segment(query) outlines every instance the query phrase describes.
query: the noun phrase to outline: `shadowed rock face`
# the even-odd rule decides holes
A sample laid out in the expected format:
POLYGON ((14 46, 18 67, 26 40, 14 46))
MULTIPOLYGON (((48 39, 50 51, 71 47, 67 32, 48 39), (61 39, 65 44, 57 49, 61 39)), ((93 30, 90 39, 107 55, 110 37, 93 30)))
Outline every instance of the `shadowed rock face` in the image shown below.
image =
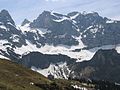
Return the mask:
POLYGON ((57 65, 57 63, 64 62, 66 62, 68 67, 70 71, 69 77, 74 78, 83 78, 97 80, 105 80, 113 82, 120 82, 119 69, 120 71, 120 54, 118 54, 116 50, 112 49, 110 50, 100 50, 97 52, 96 53, 92 59, 88 61, 84 61, 79 63, 80 62, 75 62, 76 60, 63 55, 47 55, 36 52, 33 52, 27 55, 23 56, 23 57, 20 61, 19 63, 21 63, 26 66, 30 68, 33 66, 37 67, 38 68, 44 69, 49 67, 51 63, 55 65, 57 65))
POLYGON ((120 70, 120 54, 118 54, 116 50, 112 49, 110 50, 99 50, 90 61, 86 61, 79 63, 75 63, 77 64, 72 67, 73 68, 73 72, 74 70, 77 74, 75 75, 79 75, 76 77, 81 78, 88 78, 98 80, 106 80, 116 82, 120 82, 120 81, 119 77, 120 78, 119 74, 120 74, 118 71, 120 70))
POLYGON ((25 41, 24 36, 21 32, 22 31, 18 30, 16 26, 14 21, 7 10, 2 10, 0 13, 0 32, 1 36, 0 34, 0 40, 1 40, 5 41, 3 40, 8 41, 8 45, 9 44, 12 46, 17 47, 15 46, 20 47, 22 47, 20 46, 25 45, 25 41))
POLYGON ((69 18, 70 17, 60 14, 54 13, 54 15, 51 15, 51 12, 47 11, 44 11, 43 13, 38 16, 38 18, 33 21, 30 25, 31 28, 39 28, 37 29, 43 28, 48 30, 51 31, 51 32, 44 34, 45 38, 45 43, 56 45, 61 44, 70 46, 74 45, 78 45, 78 41, 77 41, 71 36, 78 36, 81 34, 74 28, 76 28, 74 24, 73 26, 73 21, 71 20, 72 21, 66 20, 61 21, 63 22, 57 22, 53 21, 56 20, 61 19, 65 17, 65 18, 69 18), (64 37, 59 37, 62 36, 64 37))
POLYGON ((24 55, 20 61, 20 63, 21 63, 26 66, 30 68, 33 66, 35 66, 37 68, 42 68, 40 69, 48 68, 49 67, 51 63, 56 65, 61 62, 65 62, 69 65, 75 63, 76 60, 75 59, 71 59, 71 58, 65 55, 60 55, 62 54, 56 55, 50 55, 44 54, 37 52, 32 52, 27 55, 24 55))
POLYGON ((113 21, 105 17, 104 17, 99 16, 99 14, 95 12, 91 13, 87 13, 87 14, 76 12, 72 12, 66 15, 58 14, 59 13, 54 13, 47 11, 45 11, 41 14, 40 14, 38 18, 33 21, 30 25, 31 28, 43 28, 47 29, 51 31, 51 33, 49 33, 45 34, 46 40, 45 44, 46 43, 55 45, 62 44, 71 46, 73 45, 77 45, 79 44, 78 41, 73 38, 73 36, 77 37, 81 35, 81 39, 82 41, 87 47, 92 48, 98 46, 115 44, 119 44, 120 42, 119 37, 120 39, 120 22, 118 21, 113 21), (64 35, 67 37, 61 38, 57 38, 60 35, 64 35), (69 39, 66 38, 69 37, 69 39), (54 38, 55 36, 56 38, 54 38), (72 18, 73 17, 75 18, 72 18), (50 38, 47 38, 48 37, 50 38), (70 43, 71 42, 73 43, 70 43))
POLYGON ((22 26, 23 26, 30 23, 30 21, 26 19, 25 18, 21 25, 22 26))
POLYGON ((6 25, 8 22, 14 25, 15 25, 15 23, 11 17, 8 11, 6 10, 2 10, 0 13, 0 22, 4 23, 6 25))

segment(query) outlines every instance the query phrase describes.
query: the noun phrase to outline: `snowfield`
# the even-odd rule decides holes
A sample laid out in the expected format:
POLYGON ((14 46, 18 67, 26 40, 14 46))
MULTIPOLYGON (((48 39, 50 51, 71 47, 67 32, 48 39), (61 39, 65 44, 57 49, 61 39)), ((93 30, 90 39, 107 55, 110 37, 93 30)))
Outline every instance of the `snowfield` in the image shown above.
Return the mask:
MULTIPOLYGON (((23 46, 19 48, 17 46, 14 50, 15 53, 20 55, 22 55, 20 56, 25 55, 31 52, 39 52, 44 54, 48 54, 55 55, 61 54, 69 56, 69 57, 77 59, 77 62, 81 62, 85 60, 90 60, 99 49, 111 49, 116 48, 117 52, 120 53, 120 45, 115 45, 117 46, 113 45, 107 45, 100 47, 93 48, 88 50, 82 50, 83 46, 84 48, 85 46, 80 39, 79 42, 80 44, 76 46, 73 46, 69 47, 71 46, 59 45, 58 46, 48 45, 46 43, 46 45, 40 48, 37 48, 36 45, 35 45, 30 42, 26 40, 27 44, 25 47, 25 45, 21 45, 23 46), (76 49, 81 49, 79 52, 75 51, 77 52, 73 51, 76 49)), ((0 47, 1 45, 0 49, 6 52, 7 52, 6 48, 9 47, 11 46, 4 46, 2 45, 8 43, 8 41, 2 40, 0 40, 0 47)))
POLYGON ((72 85, 73 88, 80 90, 89 90, 87 88, 76 85, 72 85))
POLYGON ((81 46, 81 48, 80 47, 81 45, 69 47, 70 46, 61 45, 57 46, 49 45, 46 44, 46 45, 40 48, 37 48, 36 45, 34 45, 28 41, 27 42, 26 40, 27 44, 26 46, 23 45, 22 47, 18 48, 17 48, 13 51, 15 51, 15 53, 22 55, 29 54, 27 53, 34 52, 39 52, 44 54, 48 54, 55 55, 61 54, 69 56, 69 57, 77 59, 77 62, 81 62, 85 60, 90 60, 99 49, 106 49, 104 50, 116 48, 117 52, 120 53, 120 45, 114 46, 116 45, 107 45, 100 47, 93 48, 88 50, 84 50, 83 51, 81 46), (82 51, 76 52, 72 50, 76 50, 74 49, 81 49, 81 50, 82 51))
POLYGON ((37 68, 33 66, 30 68, 34 71, 38 71, 37 72, 42 74, 43 75, 47 77, 47 76, 51 74, 52 76, 53 74, 55 78, 61 78, 59 79, 65 78, 63 79, 68 79, 70 72, 69 68, 67 66, 66 61, 65 63, 61 62, 62 63, 59 63, 55 65, 53 64, 49 64, 51 65, 47 68, 43 69, 37 68))

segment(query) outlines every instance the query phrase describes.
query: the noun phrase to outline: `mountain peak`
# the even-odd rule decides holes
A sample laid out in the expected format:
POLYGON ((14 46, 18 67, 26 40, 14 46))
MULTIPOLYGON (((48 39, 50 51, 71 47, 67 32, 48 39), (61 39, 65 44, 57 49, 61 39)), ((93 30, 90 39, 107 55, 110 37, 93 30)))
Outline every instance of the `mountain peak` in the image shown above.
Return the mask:
POLYGON ((80 12, 74 11, 67 14, 69 16, 73 16, 79 13, 80 12))
POLYGON ((43 10, 42 15, 50 15, 52 13, 49 11, 44 11, 43 10))
POLYGON ((15 25, 15 23, 7 10, 3 9, 0 13, 0 22, 4 23, 2 24, 7 24, 9 22, 14 25, 15 25))
POLYGON ((120 53, 119 55, 115 49, 103 50, 101 49, 97 51, 92 60, 93 61, 97 63, 95 64, 106 64, 104 65, 110 64, 108 65, 112 64, 110 65, 114 64, 118 64, 115 62, 119 62, 120 64, 118 57, 120 57, 120 53))
POLYGON ((52 13, 48 11, 44 11, 36 18, 38 19, 35 19, 31 24, 30 22, 30 27, 33 28, 48 28, 48 25, 52 23, 50 22, 52 17, 51 14, 52 13))
POLYGON ((0 11, 2 12, 1 13, 5 14, 9 14, 10 13, 6 10, 4 9, 0 11))
POLYGON ((21 25, 22 26, 26 25, 27 24, 31 22, 27 19, 24 19, 24 20, 21 25))

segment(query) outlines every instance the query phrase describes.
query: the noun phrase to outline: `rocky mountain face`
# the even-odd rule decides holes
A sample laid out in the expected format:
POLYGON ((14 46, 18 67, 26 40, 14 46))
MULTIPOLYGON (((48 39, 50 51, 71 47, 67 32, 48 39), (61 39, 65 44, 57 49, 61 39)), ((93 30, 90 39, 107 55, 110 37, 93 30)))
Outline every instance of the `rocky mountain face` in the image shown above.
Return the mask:
POLYGON ((66 15, 60 14, 53 12, 45 11, 38 16, 35 20, 31 21, 30 21, 26 19, 24 20, 21 26, 16 26, 15 22, 14 22, 7 10, 2 10, 0 13, 0 57, 3 58, 11 59, 11 60, 24 65, 46 76, 50 74, 52 74, 57 78, 63 78, 68 79, 68 77, 77 77, 81 78, 84 76, 85 78, 104 79, 110 80, 117 81, 119 82, 118 77, 112 78, 115 74, 119 76, 117 70, 119 70, 119 51, 120 45, 119 47, 120 39, 119 41, 120 35, 120 21, 114 21, 105 17, 101 17, 98 13, 94 12, 88 13, 72 12, 66 15), (109 49, 115 49, 113 50, 107 50, 109 49))
POLYGON ((21 25, 22 26, 27 25, 25 24, 30 23, 30 21, 26 19, 25 18, 21 25))
MULTIPOLYGON (((30 41, 31 43, 36 45, 40 47, 45 45, 46 44, 51 44, 56 46, 61 44, 64 45, 71 46, 78 45, 79 43, 79 41, 75 38, 80 38, 85 46, 91 48, 97 47, 99 46, 108 45, 119 44, 119 28, 120 22, 118 21, 113 21, 109 19, 101 17, 98 13, 95 12, 86 14, 84 13, 74 12, 70 13, 67 15, 58 14, 53 12, 45 11, 41 14, 32 22, 31 22, 26 19, 23 22, 21 26, 26 26, 24 25, 29 24, 28 26, 31 30, 28 31, 23 29, 24 33, 21 33, 22 30, 17 29, 13 20, 9 14, 8 11, 4 10, 2 10, 0 14, 0 19, 1 25, 5 25, 6 28, 11 29, 9 33, 12 34, 19 34, 19 38, 23 45, 24 43, 25 45, 25 39, 30 41), (22 35, 23 34, 25 35, 22 35)), ((9 39, 7 38, 6 38, 7 40, 9 39)), ((3 29, 2 27, 1 29, 3 29)), ((5 39, 4 37, 3 39, 5 39)))
POLYGON ((91 60, 87 61, 80 62, 76 62, 76 60, 63 55, 44 55, 38 52, 33 52, 27 55, 22 58, 20 63, 21 63, 26 66, 30 68, 33 66, 36 66, 36 68, 32 68, 33 70, 41 73, 46 76, 50 74, 55 75, 55 77, 68 79, 69 78, 76 79, 81 79, 85 78, 89 80, 89 79, 94 80, 104 80, 114 82, 120 82, 119 75, 120 73, 118 72, 120 69, 120 56, 115 49, 104 50, 100 49, 101 50, 98 50, 91 60), (66 63, 66 65, 61 67, 59 66, 60 62, 66 63), (51 64, 52 62, 52 66, 51 64), (44 70, 41 70, 42 69, 44 70), (60 71, 62 72, 59 72, 60 71))
POLYGON ((3 9, 0 13, 0 40, 5 40, 9 42, 14 46, 21 47, 24 43, 25 45, 25 41, 24 36, 21 32, 21 31, 17 29, 15 23, 9 14, 8 11, 4 10, 3 9))
POLYGON ((73 75, 77 75, 76 79, 77 78, 84 78, 98 80, 105 80, 113 82, 120 82, 119 72, 118 72, 120 68, 120 54, 118 54, 116 50, 112 49, 110 50, 98 50, 98 51, 90 61, 83 61, 85 62, 76 63, 76 64, 72 66, 73 71, 74 71, 73 75), (75 73, 77 74, 74 74, 75 73))
POLYGON ((36 66, 36 68, 42 68, 40 69, 48 68, 52 62, 52 64, 57 64, 59 62, 67 62, 68 66, 69 64, 73 64, 76 60, 77 59, 71 59, 70 57, 63 55, 59 54, 61 55, 48 55, 37 52, 32 52, 28 54, 23 56, 21 60, 21 63, 30 68, 33 66, 36 66))
POLYGON ((50 31, 52 31, 51 32, 44 34, 46 43, 56 45, 61 44, 70 46, 74 45, 78 45, 79 43, 79 41, 74 37, 81 37, 82 42, 88 47, 91 48, 104 45, 119 44, 118 37, 119 39, 119 31, 120 27, 119 26, 120 22, 118 21, 113 21, 109 19, 101 17, 98 13, 95 12, 86 14, 84 12, 83 14, 78 12, 74 12, 67 14, 69 15, 64 15, 50 12, 46 11, 45 11, 41 14, 40 14, 38 18, 33 21, 30 25, 31 28, 38 28, 36 29, 44 28, 50 31))

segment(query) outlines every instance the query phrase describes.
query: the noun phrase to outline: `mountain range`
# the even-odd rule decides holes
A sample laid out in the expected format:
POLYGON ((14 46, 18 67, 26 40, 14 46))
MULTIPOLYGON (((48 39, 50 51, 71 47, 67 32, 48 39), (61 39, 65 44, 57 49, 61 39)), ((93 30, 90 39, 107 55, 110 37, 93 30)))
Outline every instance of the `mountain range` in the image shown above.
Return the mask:
POLYGON ((119 76, 119 72, 120 46, 120 39, 119 41, 120 35, 120 21, 114 20, 108 19, 110 18, 100 16, 97 12, 86 13, 86 12, 81 13, 79 12, 72 12, 65 15, 53 12, 47 11, 43 11, 37 18, 32 21, 25 19, 20 26, 16 25, 14 21, 11 16, 7 10, 2 10, 0 13, 0 58, 4 58, 23 65, 29 68, 42 74, 47 77, 50 74, 54 75, 56 79, 57 78, 62 78, 66 79, 71 78, 83 78, 99 80, 107 80, 116 82, 120 82, 119 76))

